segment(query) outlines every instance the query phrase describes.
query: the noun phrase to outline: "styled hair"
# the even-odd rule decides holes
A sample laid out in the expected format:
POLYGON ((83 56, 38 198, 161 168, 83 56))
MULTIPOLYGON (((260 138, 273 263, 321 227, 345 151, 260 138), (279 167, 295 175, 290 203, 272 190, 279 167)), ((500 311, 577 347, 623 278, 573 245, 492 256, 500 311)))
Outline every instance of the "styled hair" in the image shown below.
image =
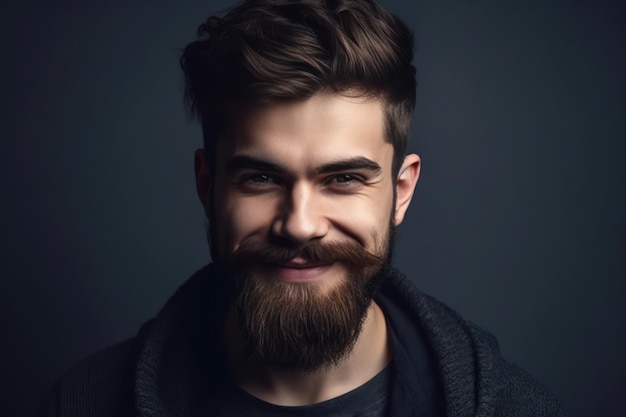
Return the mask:
POLYGON ((189 114, 198 117, 202 125, 205 151, 210 162, 214 162, 215 144, 228 130, 238 109, 250 105, 308 98, 319 92, 326 91, 348 96, 363 96, 381 99, 385 113, 385 140, 394 146, 393 169, 395 177, 405 156, 410 123, 415 105, 415 68, 412 64, 413 54, 413 34, 402 21, 371 0, 248 0, 231 10, 221 18, 213 16, 198 28, 198 39, 186 46, 180 60, 185 76, 185 98, 189 114))

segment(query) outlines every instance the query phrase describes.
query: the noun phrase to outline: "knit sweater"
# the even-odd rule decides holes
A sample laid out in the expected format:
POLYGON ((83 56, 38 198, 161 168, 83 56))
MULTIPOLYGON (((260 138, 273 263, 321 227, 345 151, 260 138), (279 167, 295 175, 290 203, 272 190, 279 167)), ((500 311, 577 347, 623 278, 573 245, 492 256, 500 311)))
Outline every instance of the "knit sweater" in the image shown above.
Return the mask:
MULTIPOLYGON (((179 289, 154 319, 142 326, 137 336, 90 357, 68 372, 54 387, 44 415, 58 417, 126 417, 212 415, 211 411, 218 402, 228 371, 220 348, 225 308, 224 285, 220 270, 213 264, 200 270, 179 289)), ((388 308, 383 308, 405 355, 394 355, 394 365, 402 380, 392 391, 390 416, 419 416, 417 395, 419 380, 414 342, 417 329, 424 335, 433 359, 432 366, 439 379, 446 417, 566 416, 565 412, 551 394, 529 374, 502 358, 494 337, 461 317, 458 313, 431 297, 420 292, 411 281, 394 270, 381 288, 379 297, 388 308)))

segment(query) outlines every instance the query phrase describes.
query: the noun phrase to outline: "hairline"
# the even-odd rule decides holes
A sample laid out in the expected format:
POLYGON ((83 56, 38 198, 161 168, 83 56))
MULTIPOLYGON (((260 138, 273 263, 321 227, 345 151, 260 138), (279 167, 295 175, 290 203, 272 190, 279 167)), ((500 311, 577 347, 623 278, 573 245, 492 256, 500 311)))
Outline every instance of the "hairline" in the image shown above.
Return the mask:
MULTIPOLYGON (((233 117, 239 113, 248 111, 261 106, 270 106, 284 103, 305 101, 320 94, 327 94, 347 98, 364 98, 368 101, 380 101, 383 115, 383 140, 392 145, 393 152, 392 159, 392 174, 394 183, 402 163, 397 163, 397 152, 401 152, 403 158, 406 153, 406 149, 408 142, 408 130, 397 146, 393 136, 392 127, 394 117, 391 113, 396 106, 401 106, 401 103, 393 103, 384 92, 375 92, 363 86, 355 85, 347 88, 337 89, 326 86, 309 95, 286 97, 252 97, 229 101, 225 105, 226 109, 224 115, 223 130, 210 136, 206 131, 209 127, 204 124, 203 112, 212 111, 208 109, 197 109, 196 114, 200 121, 202 130, 204 151, 207 157, 213 157, 217 148, 219 141, 226 140, 234 123, 233 117)), ((208 160, 209 166, 215 166, 214 161, 208 160)))

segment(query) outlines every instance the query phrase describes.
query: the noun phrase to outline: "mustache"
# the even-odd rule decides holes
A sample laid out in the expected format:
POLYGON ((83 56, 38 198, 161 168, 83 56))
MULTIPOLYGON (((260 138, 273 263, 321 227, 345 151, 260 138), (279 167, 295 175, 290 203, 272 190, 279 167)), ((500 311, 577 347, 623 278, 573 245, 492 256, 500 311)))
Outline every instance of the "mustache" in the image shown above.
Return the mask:
POLYGON ((236 267, 243 264, 260 263, 281 265, 298 257, 314 263, 328 263, 339 262, 349 266, 362 268, 377 267, 384 265, 386 259, 381 256, 371 253, 355 242, 347 241, 321 242, 322 241, 311 242, 304 245, 289 247, 256 241, 244 240, 232 254, 229 260, 229 264, 236 267))

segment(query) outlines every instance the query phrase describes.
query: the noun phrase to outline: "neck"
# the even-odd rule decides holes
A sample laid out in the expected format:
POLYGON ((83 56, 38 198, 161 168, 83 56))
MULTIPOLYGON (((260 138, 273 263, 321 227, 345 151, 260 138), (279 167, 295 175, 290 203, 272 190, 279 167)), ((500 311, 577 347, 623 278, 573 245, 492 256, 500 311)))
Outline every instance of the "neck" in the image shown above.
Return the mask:
POLYGON ((240 387, 252 395, 264 401, 281 406, 297 406, 313 404, 331 399, 353 390, 364 384, 385 368, 391 359, 391 348, 388 342, 386 322, 383 312, 377 304, 372 302, 368 310, 360 333, 352 351, 336 364, 326 366, 315 372, 270 369, 262 364, 250 361, 242 351, 237 333, 236 319, 232 311, 226 323, 226 345, 229 356, 229 364, 235 380, 240 387))

